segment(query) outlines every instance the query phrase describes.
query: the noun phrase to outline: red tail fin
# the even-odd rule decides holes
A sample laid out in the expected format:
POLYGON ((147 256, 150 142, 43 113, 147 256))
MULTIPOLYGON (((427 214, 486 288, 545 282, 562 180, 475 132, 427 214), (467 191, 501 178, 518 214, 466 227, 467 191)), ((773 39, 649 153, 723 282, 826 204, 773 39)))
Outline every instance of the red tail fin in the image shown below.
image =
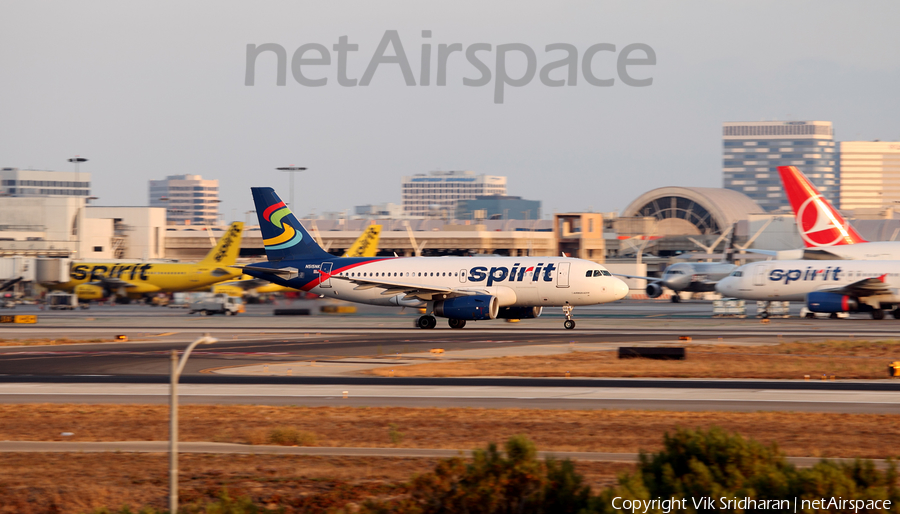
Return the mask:
POLYGON ((806 247, 810 248, 852 244, 866 242, 841 214, 824 198, 810 181, 795 166, 782 166, 778 168, 785 192, 795 213, 798 229, 805 242, 806 247))

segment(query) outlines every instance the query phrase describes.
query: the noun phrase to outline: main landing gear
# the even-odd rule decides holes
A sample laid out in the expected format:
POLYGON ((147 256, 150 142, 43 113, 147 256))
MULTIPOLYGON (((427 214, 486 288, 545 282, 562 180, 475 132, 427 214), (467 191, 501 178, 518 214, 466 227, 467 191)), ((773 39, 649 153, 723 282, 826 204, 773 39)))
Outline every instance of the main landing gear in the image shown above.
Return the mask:
POLYGON ((573 306, 569 305, 566 305, 562 307, 564 315, 566 316, 566 320, 564 323, 564 329, 570 330, 575 328, 575 322, 572 318, 571 314, 573 310, 573 306))
POLYGON ((449 327, 453 329, 461 329, 465 327, 466 325, 466 320, 462 319, 458 319, 450 318, 448 321, 449 327))
POLYGON ((436 327, 437 321, 435 317, 431 315, 423 315, 418 318, 416 322, 416 327, 423 329, 432 329, 436 327))

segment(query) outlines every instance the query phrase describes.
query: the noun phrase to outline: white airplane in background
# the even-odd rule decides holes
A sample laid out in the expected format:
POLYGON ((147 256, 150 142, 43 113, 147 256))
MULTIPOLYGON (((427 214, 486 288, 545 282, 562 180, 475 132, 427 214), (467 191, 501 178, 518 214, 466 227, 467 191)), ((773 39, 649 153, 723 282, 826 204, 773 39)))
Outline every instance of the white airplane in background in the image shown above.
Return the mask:
POLYGON ((435 316, 447 317, 451 328, 463 328, 467 321, 501 318, 521 319, 538 317, 545 306, 561 306, 566 317, 564 327, 571 330, 576 326, 571 314, 574 307, 606 303, 624 298, 628 292, 628 286, 600 265, 590 261, 565 257, 404 257, 370 258, 336 257, 325 252, 312 238, 271 188, 251 188, 269 261, 243 267, 244 273, 285 286, 333 298, 372 305, 426 307, 426 314, 418 318, 416 325, 423 329, 433 329, 437 322, 435 316))
POLYGON ((785 260, 758 262, 743 265, 716 284, 716 291, 724 296, 748 300, 777 301, 805 301, 807 309, 814 313, 870 312, 874 319, 884 319, 886 310, 891 310, 894 317, 900 319, 900 261, 874 260, 785 260))

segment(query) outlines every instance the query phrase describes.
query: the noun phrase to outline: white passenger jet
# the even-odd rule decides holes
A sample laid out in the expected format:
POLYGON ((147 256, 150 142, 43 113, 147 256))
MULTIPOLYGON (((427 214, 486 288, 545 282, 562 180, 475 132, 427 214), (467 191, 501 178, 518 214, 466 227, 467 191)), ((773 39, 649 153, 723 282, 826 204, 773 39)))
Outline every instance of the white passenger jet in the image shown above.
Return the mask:
POLYGON ((779 301, 805 301, 807 309, 812 312, 835 314, 845 312, 870 312, 873 319, 884 319, 886 310, 891 310, 894 317, 900 319, 900 261, 854 260, 787 260, 750 263, 739 267, 729 276, 719 281, 715 290, 724 296, 748 300, 779 301))
POLYGON ((423 329, 433 329, 437 322, 435 316, 447 317, 451 328, 463 328, 467 321, 501 318, 514 319, 537 318, 545 306, 561 306, 566 317, 564 328, 572 329, 576 326, 571 314, 574 307, 606 303, 624 298, 628 292, 628 286, 600 265, 590 261, 565 257, 431 257, 341 258, 325 252, 312 238, 271 188, 251 188, 258 215, 268 261, 243 267, 244 273, 289 287, 333 298, 372 305, 426 307, 426 314, 417 319, 416 325, 423 329))

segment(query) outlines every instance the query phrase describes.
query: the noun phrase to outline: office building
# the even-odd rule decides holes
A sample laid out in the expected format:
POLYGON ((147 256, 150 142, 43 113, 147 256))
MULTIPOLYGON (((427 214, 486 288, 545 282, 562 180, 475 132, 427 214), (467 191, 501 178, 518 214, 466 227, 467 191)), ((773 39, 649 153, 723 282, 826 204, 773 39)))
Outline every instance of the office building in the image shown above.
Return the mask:
POLYGON ((433 171, 428 174, 420 174, 402 177, 402 201, 404 213, 409 216, 443 216, 452 217, 455 213, 457 201, 474 199, 479 196, 506 195, 506 177, 485 175, 477 175, 472 171, 433 171))
POLYGON ((474 199, 466 199, 458 200, 455 214, 455 218, 464 220, 503 219, 530 220, 540 219, 541 213, 541 201, 524 200, 520 197, 514 196, 490 195, 492 196, 478 196, 474 199))
POLYGON ((840 200, 842 209, 871 209, 900 208, 900 142, 862 141, 839 142, 840 200))
POLYGON ((832 123, 824 121, 767 121, 763 122, 727 122, 723 124, 723 162, 724 188, 744 193, 767 211, 790 208, 789 203, 783 192, 777 168, 779 166, 793 165, 802 171, 814 184, 824 197, 840 209, 840 180, 836 159, 832 123))
POLYGON ((0 194, 5 196, 22 197, 81 197, 86 198, 90 197, 90 173, 83 173, 40 170, 24 170, 16 168, 1 168, 0 173, 0 194))
POLYGON ((216 225, 219 217, 218 208, 218 180, 205 180, 199 175, 186 174, 169 176, 164 180, 149 181, 149 203, 151 207, 165 207, 167 212, 166 218, 169 225, 216 225))

